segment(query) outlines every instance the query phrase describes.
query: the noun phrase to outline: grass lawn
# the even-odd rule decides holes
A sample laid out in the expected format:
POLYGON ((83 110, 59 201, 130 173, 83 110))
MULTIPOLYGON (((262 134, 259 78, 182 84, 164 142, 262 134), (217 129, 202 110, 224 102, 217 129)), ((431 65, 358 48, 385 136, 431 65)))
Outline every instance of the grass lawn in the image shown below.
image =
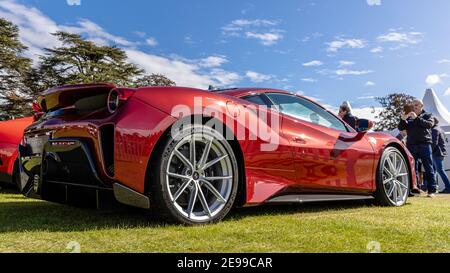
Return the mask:
POLYGON ((109 210, 101 211, 82 209, 27 199, 10 191, 0 189, 0 252, 70 252, 66 247, 73 240, 80 244, 81 252, 368 252, 367 245, 372 241, 380 242, 381 252, 450 252, 450 195, 439 197, 433 200, 422 197, 409 199, 408 204, 401 208, 382 208, 359 202, 353 202, 281 206, 267 206, 236 209, 222 222, 216 225, 193 227, 167 225, 157 222, 140 210, 130 209, 109 210))

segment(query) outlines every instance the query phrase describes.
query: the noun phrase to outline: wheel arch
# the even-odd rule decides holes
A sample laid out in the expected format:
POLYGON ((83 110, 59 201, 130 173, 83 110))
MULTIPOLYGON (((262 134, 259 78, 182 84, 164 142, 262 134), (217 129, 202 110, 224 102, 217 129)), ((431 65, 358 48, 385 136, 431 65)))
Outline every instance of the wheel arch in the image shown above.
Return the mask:
POLYGON ((407 163, 408 172, 409 172, 410 189, 414 189, 413 177, 411 176, 415 175, 412 172, 408 154, 405 149, 406 149, 404 146, 396 142, 390 142, 381 149, 379 158, 378 160, 377 167, 376 171, 377 171, 376 179, 378 179, 378 175, 379 169, 381 166, 381 160, 382 156, 387 149, 392 147, 397 149, 402 154, 404 158, 407 163))
MULTIPOLYGON (((236 157, 239 175, 238 190, 236 198, 233 207, 241 207, 245 205, 246 201, 247 190, 244 155, 241 147, 236 137, 230 128, 225 124, 219 120, 213 117, 192 115, 185 117, 180 121, 186 120, 185 121, 191 120, 190 121, 193 125, 195 121, 200 121, 204 125, 208 122, 212 120, 223 126, 224 130, 222 131, 225 136, 233 134, 234 138, 233 140, 227 140, 234 152, 236 157)), ((149 193, 151 188, 151 184, 156 174, 152 172, 152 163, 157 161, 159 156, 163 153, 165 142, 169 136, 173 127, 177 123, 174 123, 166 129, 156 143, 148 161, 146 169, 146 175, 144 183, 144 189, 145 193, 149 193)))

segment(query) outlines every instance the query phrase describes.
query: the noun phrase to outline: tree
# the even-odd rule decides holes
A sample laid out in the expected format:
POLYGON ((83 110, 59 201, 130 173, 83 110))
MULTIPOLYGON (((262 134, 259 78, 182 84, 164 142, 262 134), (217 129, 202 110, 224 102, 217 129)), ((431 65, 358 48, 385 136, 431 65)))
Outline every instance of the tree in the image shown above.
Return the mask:
POLYGON ((84 40, 80 35, 63 32, 58 32, 54 34, 62 44, 62 46, 53 48, 45 48, 46 54, 41 57, 41 63, 39 73, 41 75, 45 88, 69 84, 94 83, 105 83, 110 82, 122 86, 129 86, 133 84, 133 79, 142 74, 143 71, 133 64, 127 62, 127 55, 123 50, 113 46, 100 46, 90 41, 84 40))
POLYGON ((133 86, 137 88, 141 87, 152 86, 175 86, 176 84, 175 82, 160 74, 152 74, 150 75, 146 75, 138 78, 134 81, 133 86))
POLYGON ((26 83, 27 79, 30 75, 32 60, 23 56, 23 55, 27 47, 20 42, 19 37, 19 30, 17 26, 10 22, 0 17, 0 112, 8 116, 15 116, 26 115, 31 112, 31 108, 30 104, 33 99, 33 91, 31 91, 26 83))
POLYGON ((384 130, 388 131, 393 130, 397 128, 404 110, 404 106, 412 102, 415 98, 409 95, 402 93, 395 93, 387 95, 386 97, 377 97, 376 99, 382 106, 384 108, 377 117, 379 120, 375 126, 375 130, 380 131, 384 131, 384 130))

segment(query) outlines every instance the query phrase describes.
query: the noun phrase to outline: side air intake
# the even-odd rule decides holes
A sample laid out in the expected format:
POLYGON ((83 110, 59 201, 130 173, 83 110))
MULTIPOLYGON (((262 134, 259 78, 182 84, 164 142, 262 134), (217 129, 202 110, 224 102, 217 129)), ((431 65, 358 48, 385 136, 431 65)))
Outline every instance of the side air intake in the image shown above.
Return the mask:
POLYGON ((115 172, 114 165, 114 140, 115 128, 113 124, 107 124, 109 125, 105 125, 100 128, 100 134, 101 144, 103 159, 103 163, 106 171, 109 176, 113 177, 115 172))

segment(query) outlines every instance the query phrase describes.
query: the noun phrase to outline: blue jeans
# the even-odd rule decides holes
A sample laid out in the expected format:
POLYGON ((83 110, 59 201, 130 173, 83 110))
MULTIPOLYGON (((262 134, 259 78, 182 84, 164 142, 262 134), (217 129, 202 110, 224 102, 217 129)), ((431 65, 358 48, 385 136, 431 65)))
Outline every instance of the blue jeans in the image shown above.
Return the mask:
POLYGON ((440 176, 442 180, 445 185, 445 190, 450 190, 450 181, 445 171, 443 164, 444 159, 443 157, 439 157, 433 156, 435 170, 440 176))
POLYGON ((418 178, 419 170, 418 162, 420 159, 425 170, 425 181, 427 181, 427 187, 428 193, 437 193, 437 183, 433 163, 432 148, 431 144, 418 144, 416 145, 408 145, 408 148, 415 160, 416 170, 416 174, 418 178))

